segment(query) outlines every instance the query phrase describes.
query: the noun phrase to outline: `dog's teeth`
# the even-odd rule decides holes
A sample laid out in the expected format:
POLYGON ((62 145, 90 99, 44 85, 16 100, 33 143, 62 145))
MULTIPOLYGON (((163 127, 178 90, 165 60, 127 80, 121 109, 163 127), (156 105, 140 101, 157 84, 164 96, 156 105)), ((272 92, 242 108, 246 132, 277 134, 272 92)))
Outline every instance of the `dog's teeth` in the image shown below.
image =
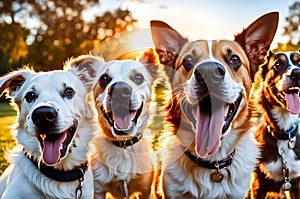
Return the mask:
POLYGON ((40 134, 41 139, 44 140, 46 138, 46 134, 40 134))

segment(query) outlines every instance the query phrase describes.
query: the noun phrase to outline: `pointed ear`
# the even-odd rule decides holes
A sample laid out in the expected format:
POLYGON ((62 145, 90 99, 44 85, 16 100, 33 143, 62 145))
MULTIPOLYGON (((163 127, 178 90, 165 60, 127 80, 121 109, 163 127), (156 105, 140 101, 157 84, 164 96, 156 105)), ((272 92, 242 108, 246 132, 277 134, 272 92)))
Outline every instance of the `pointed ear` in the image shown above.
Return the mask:
POLYGON ((8 74, 0 78, 0 97, 6 90, 7 94, 7 97, 11 97, 12 98, 17 96, 18 92, 25 82, 27 80, 31 78, 29 77, 32 77, 34 73, 35 72, 27 68, 26 69, 22 69, 8 74))
POLYGON ((76 74, 80 79, 86 87, 88 91, 92 88, 93 84, 93 82, 97 76, 97 74, 99 74, 103 68, 104 62, 103 58, 95 56, 89 55, 83 55, 73 59, 69 60, 65 65, 63 69, 68 70, 76 74))
POLYGON ((256 20, 240 33, 235 36, 235 41, 241 45, 245 51, 250 61, 251 73, 252 81, 254 76, 258 69, 258 66, 264 62, 264 58, 269 50, 277 29, 279 17, 279 12, 272 12, 262 16, 256 20))
POLYGON ((150 22, 151 28, 152 37, 155 47, 157 54, 158 52, 160 63, 161 63, 165 65, 165 69, 168 76, 171 77, 172 75, 172 71, 174 70, 175 66, 175 62, 177 58, 179 53, 183 46, 188 40, 167 24, 164 22, 154 20, 150 22))
POLYGON ((160 64, 158 56, 154 51, 153 49, 150 49, 146 51, 145 50, 141 57, 138 58, 138 62, 139 62, 146 66, 147 69, 151 75, 154 80, 162 76, 161 71, 159 71, 159 64, 160 64))

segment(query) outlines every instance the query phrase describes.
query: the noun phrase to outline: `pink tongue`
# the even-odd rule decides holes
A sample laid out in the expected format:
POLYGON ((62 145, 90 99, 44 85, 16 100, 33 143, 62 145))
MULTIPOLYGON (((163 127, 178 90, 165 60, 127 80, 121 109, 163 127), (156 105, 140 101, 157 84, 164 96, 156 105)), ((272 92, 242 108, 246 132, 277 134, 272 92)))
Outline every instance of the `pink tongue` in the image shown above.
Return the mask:
POLYGON ((51 165, 57 163, 60 157, 60 148, 64 140, 66 139, 67 135, 67 131, 65 131, 59 138, 54 141, 49 141, 45 139, 44 138, 43 145, 43 160, 46 164, 51 165))
POLYGON ((131 123, 131 121, 135 118, 136 112, 131 112, 129 113, 123 117, 118 116, 113 113, 113 119, 115 123, 115 126, 120 129, 128 129, 130 127, 131 123))
POLYGON ((223 125, 225 113, 228 109, 224 108, 226 106, 222 106, 216 110, 214 110, 212 115, 210 115, 210 113, 205 112, 201 112, 198 107, 195 117, 196 119, 196 130, 195 145, 196 153, 197 153, 199 157, 204 158, 208 155, 214 154, 217 150, 219 148, 223 125))
POLYGON ((294 114, 298 114, 300 110, 300 103, 299 94, 297 93, 293 93, 295 94, 286 94, 286 100, 288 108, 290 112, 290 113, 294 114))

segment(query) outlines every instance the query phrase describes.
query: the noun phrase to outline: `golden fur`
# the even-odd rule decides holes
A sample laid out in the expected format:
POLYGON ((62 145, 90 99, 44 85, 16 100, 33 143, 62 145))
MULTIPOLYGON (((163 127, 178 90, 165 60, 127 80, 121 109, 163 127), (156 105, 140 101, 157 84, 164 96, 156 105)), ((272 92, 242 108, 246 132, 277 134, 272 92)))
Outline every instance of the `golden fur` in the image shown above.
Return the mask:
POLYGON ((278 20, 278 13, 270 13, 258 19, 236 36, 234 41, 224 40, 205 41, 205 40, 189 41, 183 37, 179 33, 164 22, 152 21, 152 36, 157 51, 169 77, 172 88, 172 99, 167 107, 169 115, 167 119, 173 129, 163 137, 167 137, 165 142, 161 143, 160 154, 162 158, 162 172, 160 186, 160 194, 166 198, 244 198, 250 186, 251 171, 254 169, 259 153, 258 147, 252 134, 248 104, 248 99, 252 82, 253 76, 257 69, 257 63, 263 63, 263 57, 268 49, 276 31, 278 20), (184 154, 187 150, 200 161, 207 161, 213 163, 229 156, 235 150, 232 164, 220 170, 224 176, 222 182, 214 182, 210 176, 218 169, 209 169, 199 166, 192 161, 184 154), (226 131, 222 130, 220 118, 230 118, 227 111, 232 109, 230 104, 237 103, 240 95, 242 98, 235 116, 228 122, 223 123, 229 125, 226 131), (204 121, 209 117, 211 122, 207 125, 204 121), (199 115, 204 118, 199 119, 199 115))
POLYGON ((93 93, 95 104, 98 114, 98 120, 101 130, 94 142, 96 146, 97 153, 93 156, 92 165, 94 173, 95 198, 105 198, 105 194, 109 192, 116 198, 125 198, 124 182, 127 184, 129 198, 150 198, 154 196, 154 192, 153 181, 157 167, 157 157, 152 147, 153 137, 154 133, 149 131, 149 126, 153 112, 151 109, 153 84, 162 77, 162 72, 159 68, 159 62, 157 56, 153 50, 144 52, 137 61, 129 60, 114 60, 106 63, 104 69, 96 79, 98 79, 93 89, 93 93), (119 141, 123 143, 142 133, 141 139, 131 145, 124 147, 115 146, 112 142, 119 141), (118 116, 118 107, 122 107, 119 109, 135 115, 131 122, 127 121, 128 113, 118 116))

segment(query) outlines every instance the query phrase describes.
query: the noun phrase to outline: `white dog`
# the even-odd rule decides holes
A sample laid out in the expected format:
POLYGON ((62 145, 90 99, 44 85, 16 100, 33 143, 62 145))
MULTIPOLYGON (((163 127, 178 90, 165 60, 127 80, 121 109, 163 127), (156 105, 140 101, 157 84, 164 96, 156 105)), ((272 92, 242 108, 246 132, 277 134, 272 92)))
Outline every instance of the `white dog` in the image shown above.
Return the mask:
POLYGON ((93 180, 92 171, 88 163, 89 159, 90 142, 93 138, 95 130, 95 125, 94 114, 88 103, 84 103, 90 98, 88 94, 91 89, 93 79, 96 75, 95 68, 102 64, 102 59, 93 56, 85 55, 72 60, 66 63, 64 70, 60 70, 49 72, 35 72, 27 68, 13 72, 5 76, 0 79, 0 94, 6 91, 18 113, 18 120, 14 130, 15 130, 17 145, 8 155, 11 164, 4 172, 0 178, 0 195, 2 199, 23 198, 39 199, 44 198, 93 198, 93 180))
POLYGON ((153 193, 153 180, 155 177, 155 171, 157 163, 156 156, 152 149, 152 138, 149 133, 147 135, 151 115, 150 106, 152 91, 152 86, 156 80, 161 77, 158 58, 154 52, 151 50, 145 52, 138 61, 129 60, 115 61, 107 62, 105 68, 98 78, 93 90, 93 94, 98 115, 98 120, 103 133, 95 139, 97 153, 92 160, 92 167, 94 172, 95 186, 95 198, 105 198, 105 194, 109 192, 116 198, 132 197, 145 198, 150 198, 153 193))

